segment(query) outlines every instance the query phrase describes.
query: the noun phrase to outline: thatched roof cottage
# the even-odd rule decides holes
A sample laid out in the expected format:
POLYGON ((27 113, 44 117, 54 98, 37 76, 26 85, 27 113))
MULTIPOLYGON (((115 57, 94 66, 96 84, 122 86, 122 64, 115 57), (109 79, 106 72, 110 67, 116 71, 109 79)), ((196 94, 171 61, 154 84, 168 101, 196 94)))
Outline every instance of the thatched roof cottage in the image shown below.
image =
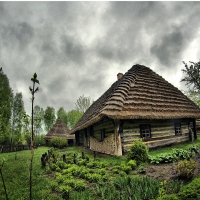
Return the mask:
POLYGON ((72 135, 69 134, 70 130, 67 126, 62 120, 58 120, 49 131, 45 136, 44 138, 46 142, 47 146, 49 142, 52 138, 57 137, 63 137, 67 139, 68 143, 68 145, 72 145, 74 143, 75 137, 76 136, 72 135))
POLYGON ((174 143, 182 142, 197 137, 196 130, 196 120, 194 119, 200 118, 200 109, 178 89, 164 79, 149 68, 136 64, 127 73, 123 74, 119 73, 118 75, 119 79, 96 101, 91 105, 69 134, 75 134, 76 144, 86 146, 92 150, 113 155, 121 155, 128 150, 134 140, 142 138, 148 146, 150 148, 167 145, 174 143))

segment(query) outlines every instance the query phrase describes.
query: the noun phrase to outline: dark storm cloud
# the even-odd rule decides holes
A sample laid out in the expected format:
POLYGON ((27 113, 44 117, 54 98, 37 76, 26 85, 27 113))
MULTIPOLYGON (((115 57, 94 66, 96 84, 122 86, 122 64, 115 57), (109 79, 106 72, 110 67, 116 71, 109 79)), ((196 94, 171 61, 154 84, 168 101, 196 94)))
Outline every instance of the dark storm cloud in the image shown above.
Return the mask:
POLYGON ((15 92, 22 90, 26 108, 30 110, 30 95, 27 88, 31 85, 30 79, 36 71, 40 82, 40 90, 37 95, 36 104, 41 105, 44 109, 48 106, 52 106, 57 110, 61 106, 68 110, 73 109, 77 98, 82 95, 89 96, 95 100, 107 90, 116 79, 116 74, 119 72, 125 73, 132 65, 137 63, 145 65, 149 67, 153 67, 155 71, 161 75, 169 73, 173 70, 173 74, 180 70, 180 66, 182 61, 189 53, 195 50, 189 45, 200 37, 200 12, 200 2, 0 2, 0 64, 3 68, 4 72, 8 75, 11 85, 15 92))
POLYGON ((162 40, 158 43, 160 44, 154 44, 156 45, 152 46, 150 50, 152 54, 153 54, 159 59, 160 63, 161 63, 166 66, 169 66, 173 64, 172 61, 176 58, 181 54, 181 50, 185 47, 183 46, 184 42, 184 39, 182 33, 178 31, 177 31, 170 34, 163 36, 162 40))
POLYGON ((78 64, 80 64, 82 63, 84 58, 83 59, 84 50, 83 46, 80 43, 76 38, 77 37, 63 36, 61 39, 61 44, 62 42, 61 49, 62 53, 66 60, 69 60, 78 64))

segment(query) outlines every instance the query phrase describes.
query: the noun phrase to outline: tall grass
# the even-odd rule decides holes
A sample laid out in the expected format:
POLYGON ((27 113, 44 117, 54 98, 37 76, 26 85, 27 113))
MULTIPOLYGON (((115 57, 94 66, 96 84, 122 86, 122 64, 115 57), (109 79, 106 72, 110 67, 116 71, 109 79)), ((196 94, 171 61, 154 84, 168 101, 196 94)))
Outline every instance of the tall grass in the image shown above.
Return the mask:
MULTIPOLYGON (((17 160, 15 160, 15 152, 11 153, 6 153, 0 154, 0 160, 4 157, 6 161, 2 169, 2 171, 4 178, 9 200, 25 200, 29 199, 29 168, 30 156, 30 152, 29 150, 25 150, 23 151, 19 151, 17 156, 17 160)), ((47 152, 48 148, 46 147, 41 147, 35 150, 35 154, 33 162, 33 198, 34 200, 43 199, 47 199, 52 197, 51 191, 49 187, 51 180, 43 176, 44 171, 41 167, 40 159, 42 154, 46 152, 47 152)), ((0 181, 0 199, 5 199, 5 193, 4 193, 2 181, 0 181)), ((53 199, 58 200, 59 198, 53 196, 53 199)))

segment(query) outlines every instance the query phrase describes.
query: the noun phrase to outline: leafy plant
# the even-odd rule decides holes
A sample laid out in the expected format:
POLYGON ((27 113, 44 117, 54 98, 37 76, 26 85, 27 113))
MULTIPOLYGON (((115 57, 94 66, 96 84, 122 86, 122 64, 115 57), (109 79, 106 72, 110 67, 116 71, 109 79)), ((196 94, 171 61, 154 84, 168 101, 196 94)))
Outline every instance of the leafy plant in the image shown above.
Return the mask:
POLYGON ((127 164, 129 166, 133 169, 135 169, 137 165, 136 161, 134 160, 129 160, 127 164))
POLYGON ((188 160, 179 161, 176 167, 176 171, 179 177, 184 178, 190 178, 192 177, 195 170, 197 166, 196 162, 192 159, 188 160))
POLYGON ((128 151, 127 157, 128 161, 130 160, 134 160, 138 163, 136 164, 140 164, 140 163, 148 161, 148 147, 141 141, 143 140, 135 140, 132 145, 129 152, 128 151))
POLYGON ((199 177, 194 179, 193 178, 192 182, 191 182, 187 185, 181 188, 180 193, 179 191, 178 197, 182 200, 186 200, 190 199, 191 200, 195 200, 200 199, 200 179, 199 177))
POLYGON ((144 174, 146 171, 146 169, 144 165, 140 165, 138 169, 139 173, 144 174))

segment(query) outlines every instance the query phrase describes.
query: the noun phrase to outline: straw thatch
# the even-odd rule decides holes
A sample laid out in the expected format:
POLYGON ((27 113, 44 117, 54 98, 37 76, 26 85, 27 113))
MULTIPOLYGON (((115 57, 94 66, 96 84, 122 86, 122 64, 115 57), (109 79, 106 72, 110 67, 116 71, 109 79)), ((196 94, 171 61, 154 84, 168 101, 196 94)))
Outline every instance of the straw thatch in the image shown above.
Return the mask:
POLYGON ((70 130, 62 120, 58 120, 49 131, 44 138, 45 140, 49 140, 53 138, 54 137, 63 137, 67 139, 75 139, 75 136, 73 135, 69 135, 70 130))
POLYGON ((89 107, 82 117, 71 131, 70 133, 73 133, 77 131, 87 127, 97 122, 105 116, 114 119, 169 119, 192 118, 200 118, 200 110, 198 106, 189 99, 179 90, 149 68, 137 64, 132 67, 122 78, 117 81, 96 101, 89 107))

